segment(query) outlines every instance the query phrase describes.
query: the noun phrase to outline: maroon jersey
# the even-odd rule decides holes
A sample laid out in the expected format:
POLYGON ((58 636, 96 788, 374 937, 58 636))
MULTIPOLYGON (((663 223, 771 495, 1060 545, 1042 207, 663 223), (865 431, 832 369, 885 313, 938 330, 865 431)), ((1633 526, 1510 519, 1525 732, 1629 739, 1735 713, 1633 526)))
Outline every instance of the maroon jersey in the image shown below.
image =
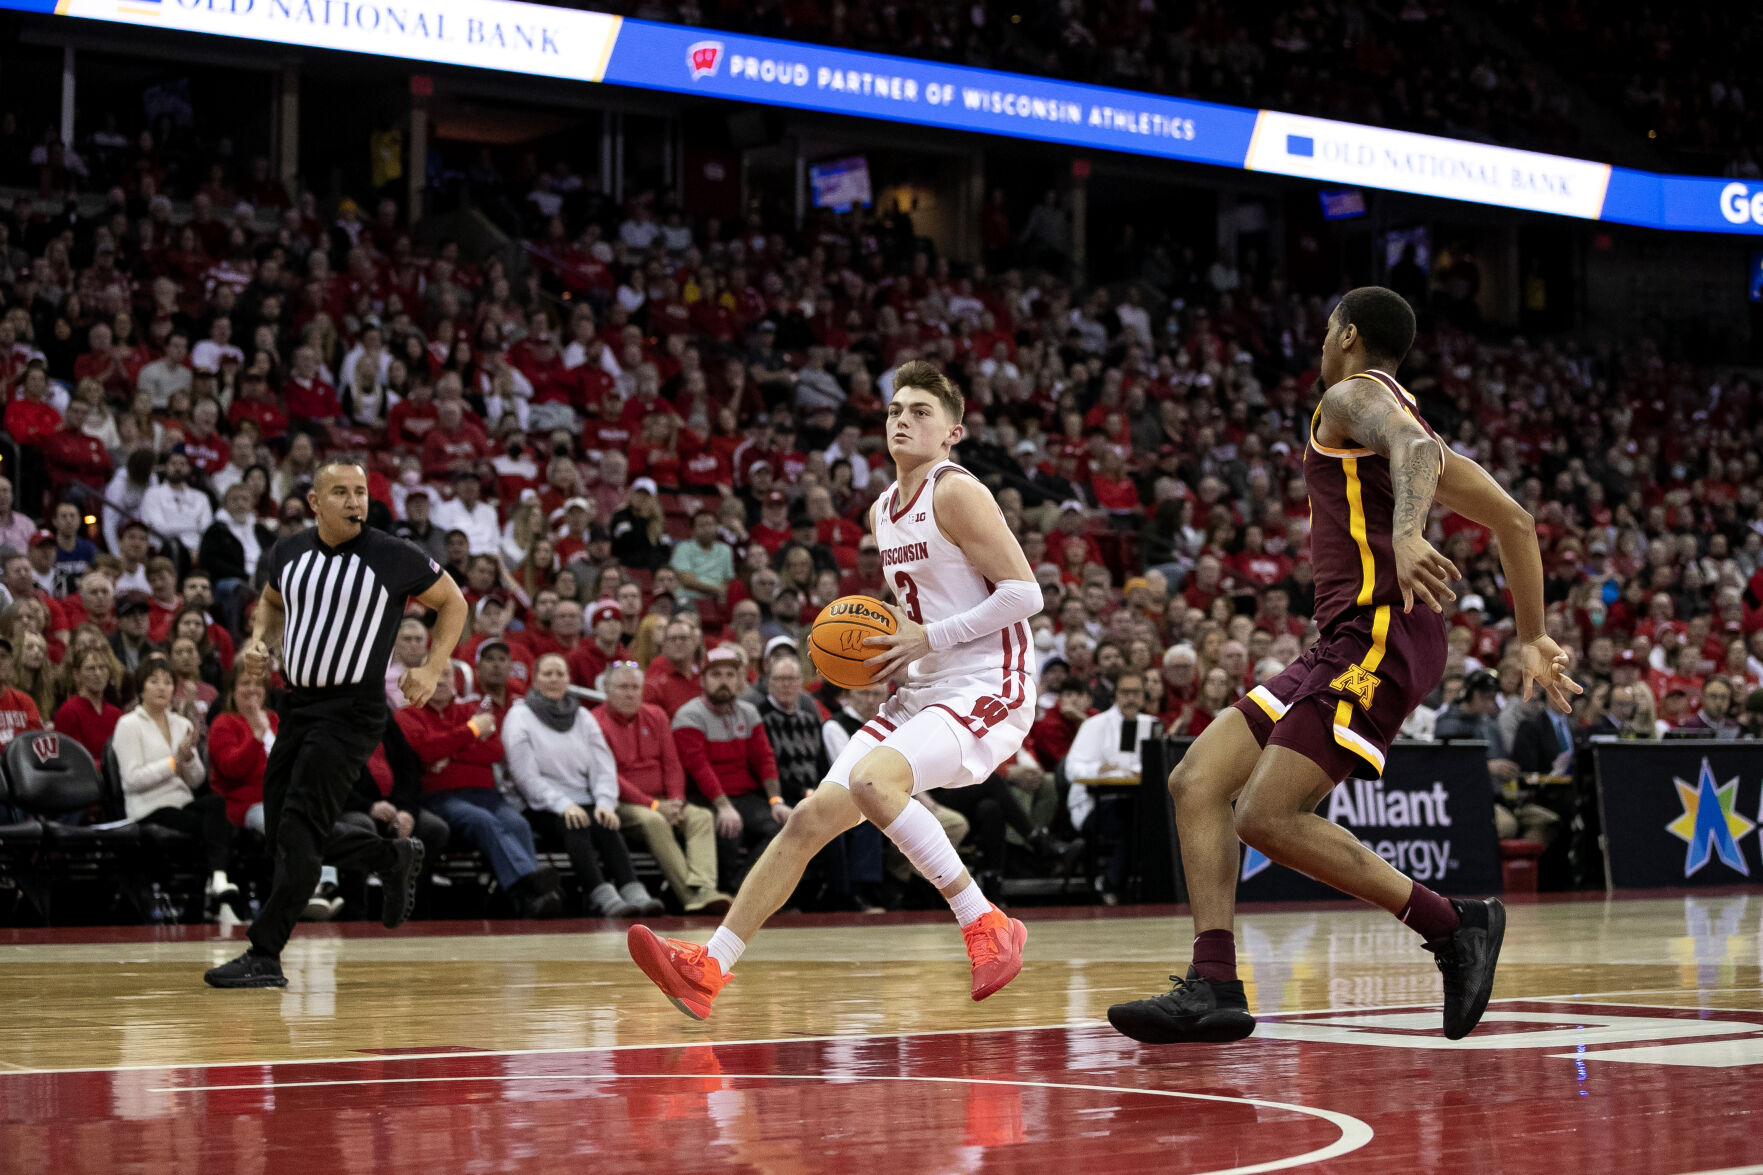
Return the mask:
MULTIPOLYGON (((1320 403, 1312 417, 1310 440, 1304 454, 1303 469, 1312 512, 1311 557, 1315 582, 1314 617, 1324 636, 1359 609, 1401 602, 1392 545, 1393 494, 1390 460, 1366 448, 1335 449, 1321 445, 1314 436, 1321 409, 1320 403)), ((1436 433, 1419 414, 1415 399, 1389 374, 1374 369, 1348 378, 1369 380, 1387 389, 1400 406, 1436 440, 1436 433)))

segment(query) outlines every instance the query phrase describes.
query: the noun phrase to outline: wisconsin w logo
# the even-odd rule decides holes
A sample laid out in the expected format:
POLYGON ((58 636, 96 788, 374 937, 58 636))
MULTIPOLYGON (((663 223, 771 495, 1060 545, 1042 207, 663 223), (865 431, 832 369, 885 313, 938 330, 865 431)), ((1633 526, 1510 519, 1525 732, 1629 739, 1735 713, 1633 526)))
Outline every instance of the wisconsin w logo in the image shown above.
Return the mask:
POLYGON ((51 733, 37 736, 33 741, 32 748, 34 754, 41 764, 45 764, 59 756, 59 735, 51 733))
POLYGON ((1380 678, 1358 665, 1353 665, 1330 682, 1330 688, 1356 697, 1363 708, 1368 711, 1372 708, 1376 688, 1381 684, 1380 678))

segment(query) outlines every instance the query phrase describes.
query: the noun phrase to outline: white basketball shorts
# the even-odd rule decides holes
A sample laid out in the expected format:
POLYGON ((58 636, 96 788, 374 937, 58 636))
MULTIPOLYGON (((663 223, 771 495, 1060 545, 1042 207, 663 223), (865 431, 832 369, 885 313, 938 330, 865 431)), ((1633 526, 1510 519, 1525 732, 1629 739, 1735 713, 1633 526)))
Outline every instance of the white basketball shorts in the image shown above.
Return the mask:
POLYGON ((1003 695, 998 693, 997 677, 954 677, 925 685, 901 687, 851 740, 833 763, 824 782, 849 787, 850 772, 863 757, 880 745, 901 753, 913 771, 913 794, 933 789, 970 786, 985 779, 1018 752, 1038 712, 1034 683, 1023 674, 1009 678, 1003 695))

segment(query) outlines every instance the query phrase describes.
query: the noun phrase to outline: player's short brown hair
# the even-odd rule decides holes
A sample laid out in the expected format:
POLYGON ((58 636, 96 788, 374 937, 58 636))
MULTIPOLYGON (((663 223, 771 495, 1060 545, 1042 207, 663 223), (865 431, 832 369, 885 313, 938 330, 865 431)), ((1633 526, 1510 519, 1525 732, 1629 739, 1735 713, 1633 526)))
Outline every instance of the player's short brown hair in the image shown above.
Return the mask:
POLYGON ((895 374, 894 385, 896 392, 906 388, 913 388, 926 392, 935 397, 947 414, 952 424, 961 424, 965 416, 965 399, 963 394, 935 363, 925 360, 913 360, 900 365, 895 374))

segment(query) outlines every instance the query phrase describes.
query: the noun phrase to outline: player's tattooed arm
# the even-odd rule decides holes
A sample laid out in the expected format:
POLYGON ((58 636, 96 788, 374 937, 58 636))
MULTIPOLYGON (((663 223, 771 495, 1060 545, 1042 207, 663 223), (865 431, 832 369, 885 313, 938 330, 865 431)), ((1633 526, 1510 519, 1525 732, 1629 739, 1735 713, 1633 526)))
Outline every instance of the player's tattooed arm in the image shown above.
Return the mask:
POLYGON ((1390 460, 1394 503, 1392 523, 1394 537, 1399 539, 1423 537, 1442 468, 1442 448, 1413 417, 1399 407, 1391 393, 1376 381, 1355 378, 1344 381, 1327 390, 1322 401, 1323 431, 1337 439, 1347 439, 1390 460))

